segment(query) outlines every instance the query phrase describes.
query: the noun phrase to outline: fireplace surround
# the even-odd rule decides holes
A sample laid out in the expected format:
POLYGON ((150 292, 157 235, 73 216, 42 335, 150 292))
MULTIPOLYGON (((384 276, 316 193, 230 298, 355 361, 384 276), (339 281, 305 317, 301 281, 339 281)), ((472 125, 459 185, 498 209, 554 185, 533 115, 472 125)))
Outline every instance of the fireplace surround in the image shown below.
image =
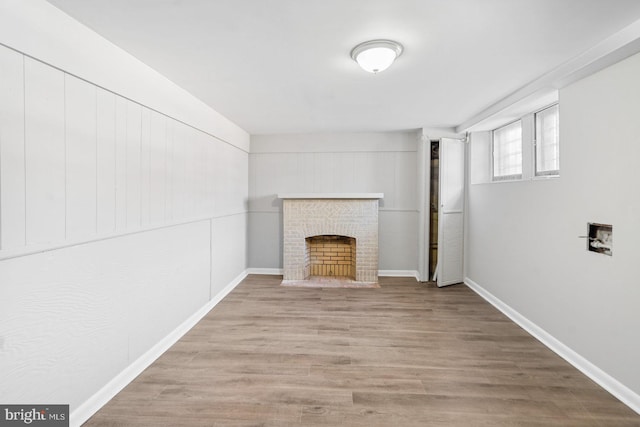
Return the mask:
POLYGON ((383 193, 297 193, 295 194, 279 194, 278 197, 283 200, 283 282, 306 280, 314 276, 334 276, 364 283, 378 283, 378 214, 379 200, 383 198, 383 193), (312 256, 319 253, 319 245, 328 247, 322 249, 323 255, 312 256), (312 252, 313 245, 317 249, 312 252))

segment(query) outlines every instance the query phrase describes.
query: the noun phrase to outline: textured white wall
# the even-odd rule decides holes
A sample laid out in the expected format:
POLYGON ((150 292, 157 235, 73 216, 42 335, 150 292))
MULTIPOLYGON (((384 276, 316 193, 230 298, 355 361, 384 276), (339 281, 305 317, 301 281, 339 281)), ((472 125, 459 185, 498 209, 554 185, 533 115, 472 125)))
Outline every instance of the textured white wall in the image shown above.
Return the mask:
POLYGON ((0 261, 0 333, 3 337, 0 352, 0 397, 4 402, 20 404, 27 402, 57 402, 70 404, 72 411, 200 308, 209 301, 209 221, 199 222, 85 244, 33 255, 0 261))
POLYGON ((384 199, 380 201, 379 224, 379 268, 383 270, 417 270, 418 231, 417 180, 417 132, 315 134, 252 136, 249 172, 250 201, 249 206, 249 266, 253 268, 282 268, 282 201, 276 198, 278 193, 315 192, 384 192, 384 199))
POLYGON ((0 46, 0 367, 0 401, 11 403, 39 402, 70 403, 72 412, 205 305, 247 269, 248 135, 188 94, 42 1, 31 0, 23 2, 4 2, 0 7, 0 42, 11 47, 0 46), (30 56, 41 52, 46 63, 30 56), (83 79, 68 73, 68 66, 83 79))
MULTIPOLYGON (((640 54, 571 85, 560 92, 560 113, 561 175, 558 179, 470 185, 466 273, 468 277, 577 353, 636 393, 640 395, 640 371, 636 368, 640 355, 640 312, 638 308, 640 293, 637 277, 640 199, 637 184, 640 180, 638 136, 640 132, 640 54), (585 240, 577 237, 586 234, 587 221, 613 224, 613 257, 587 252, 585 240)), ((477 166, 472 148, 472 168, 477 166)), ((482 158, 484 149, 475 151, 482 158)), ((471 176, 479 176, 472 169, 471 176)))

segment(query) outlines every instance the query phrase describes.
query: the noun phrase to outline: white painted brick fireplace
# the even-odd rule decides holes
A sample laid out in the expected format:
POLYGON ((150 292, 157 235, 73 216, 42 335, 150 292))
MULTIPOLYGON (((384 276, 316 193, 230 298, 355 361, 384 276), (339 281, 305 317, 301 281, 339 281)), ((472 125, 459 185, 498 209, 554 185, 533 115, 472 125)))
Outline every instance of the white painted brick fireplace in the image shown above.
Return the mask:
POLYGON ((284 282, 305 280, 309 278, 310 270, 306 239, 315 236, 344 236, 356 239, 355 282, 374 283, 378 282, 378 210, 379 200, 383 198, 383 193, 304 193, 302 194, 279 194, 278 198, 283 199, 283 278, 284 282))

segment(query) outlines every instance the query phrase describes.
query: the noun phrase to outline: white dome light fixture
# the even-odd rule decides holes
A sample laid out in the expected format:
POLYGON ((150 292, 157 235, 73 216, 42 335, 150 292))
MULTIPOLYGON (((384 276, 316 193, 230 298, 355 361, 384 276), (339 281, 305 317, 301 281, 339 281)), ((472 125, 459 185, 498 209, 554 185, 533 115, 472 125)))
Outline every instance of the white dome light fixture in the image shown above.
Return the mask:
POLYGON ((373 40, 361 43, 354 47, 351 52, 351 58, 359 64, 364 70, 375 74, 386 69, 400 56, 403 51, 403 46, 394 41, 381 39, 377 40, 373 40))

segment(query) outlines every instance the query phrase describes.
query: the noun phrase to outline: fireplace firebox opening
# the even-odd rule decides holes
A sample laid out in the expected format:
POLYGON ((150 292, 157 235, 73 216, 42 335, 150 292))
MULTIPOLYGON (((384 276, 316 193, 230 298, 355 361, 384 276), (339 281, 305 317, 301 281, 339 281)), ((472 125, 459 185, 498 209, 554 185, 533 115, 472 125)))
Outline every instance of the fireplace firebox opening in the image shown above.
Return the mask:
POLYGON ((305 257, 305 279, 314 276, 335 277, 346 278, 351 280, 355 280, 356 274, 356 239, 348 236, 332 235, 320 235, 318 236, 312 236, 305 239, 306 252, 305 257))

